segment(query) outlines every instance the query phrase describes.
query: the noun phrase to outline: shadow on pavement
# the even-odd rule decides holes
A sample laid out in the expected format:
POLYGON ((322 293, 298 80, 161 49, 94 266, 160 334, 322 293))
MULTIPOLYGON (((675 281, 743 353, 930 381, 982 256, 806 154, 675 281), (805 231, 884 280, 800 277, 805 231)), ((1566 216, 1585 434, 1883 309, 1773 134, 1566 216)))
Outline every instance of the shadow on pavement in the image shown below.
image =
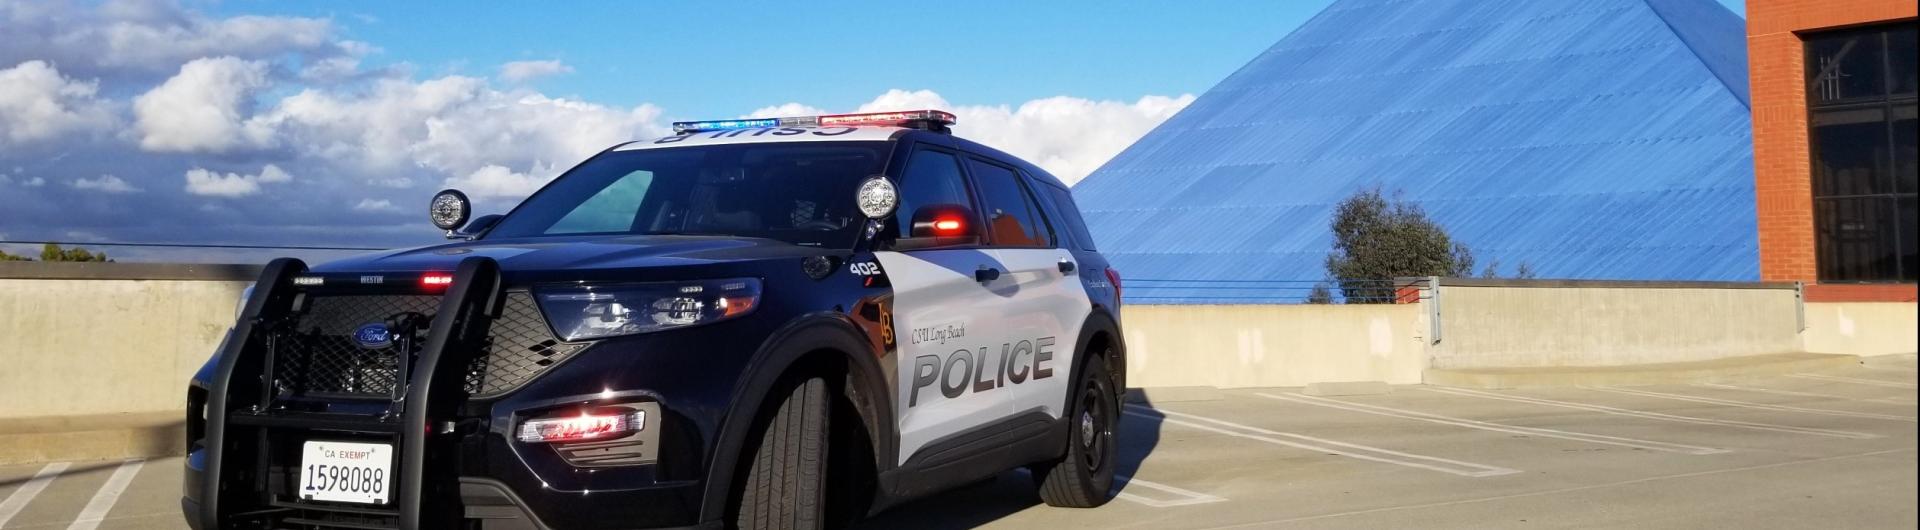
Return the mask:
MULTIPOLYGON (((865 530, 908 528, 942 530, 975 528, 1029 509, 1068 510, 1072 508, 1051 508, 1041 503, 1029 474, 1023 469, 1001 473, 989 479, 919 499, 893 508, 857 524, 853 528, 865 530)), ((1159 443, 1162 415, 1143 401, 1136 407, 1122 406, 1116 474, 1131 478, 1159 443)), ((1116 478, 1113 494, 1117 495, 1127 487, 1124 479, 1116 478)), ((1108 503, 1123 503, 1127 501, 1115 498, 1108 503)))
MULTIPOLYGON (((77 464, 72 465, 61 472, 59 476, 72 476, 84 474, 92 471, 104 469, 119 468, 124 462, 116 460, 77 464)), ((44 464, 18 464, 29 468, 25 475, 12 478, 0 479, 0 489, 25 483, 31 480, 44 464)))

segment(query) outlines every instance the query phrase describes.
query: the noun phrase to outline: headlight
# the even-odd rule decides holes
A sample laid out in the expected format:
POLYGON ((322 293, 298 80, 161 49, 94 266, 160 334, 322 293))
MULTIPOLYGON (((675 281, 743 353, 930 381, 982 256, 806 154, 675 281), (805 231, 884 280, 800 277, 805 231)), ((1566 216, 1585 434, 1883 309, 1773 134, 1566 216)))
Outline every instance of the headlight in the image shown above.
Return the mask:
POLYGON ((711 323, 745 315, 757 307, 761 291, 760 281, 752 278, 662 283, 570 285, 538 288, 536 292, 541 308, 562 340, 575 341, 652 332, 711 323))

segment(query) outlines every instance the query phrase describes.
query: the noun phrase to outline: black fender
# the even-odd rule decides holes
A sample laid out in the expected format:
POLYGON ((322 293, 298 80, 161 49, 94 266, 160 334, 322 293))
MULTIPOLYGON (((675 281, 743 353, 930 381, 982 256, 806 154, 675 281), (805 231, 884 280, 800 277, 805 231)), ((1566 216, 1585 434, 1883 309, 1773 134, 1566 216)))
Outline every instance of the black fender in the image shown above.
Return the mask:
POLYGON ((846 354, 846 365, 852 377, 848 384, 861 386, 847 389, 857 392, 856 406, 869 425, 878 469, 887 469, 897 448, 891 393, 878 359, 881 355, 847 315, 834 312, 818 312, 802 316, 771 334, 756 352, 735 385, 735 391, 720 425, 705 483, 700 521, 714 521, 724 518, 736 470, 751 428, 772 388, 804 355, 821 350, 834 350, 846 354))
POLYGON ((1113 378, 1115 391, 1123 393, 1126 391, 1126 345, 1117 320, 1103 307, 1095 306, 1084 322, 1075 347, 1080 349, 1077 353, 1071 375, 1072 388, 1076 388, 1087 360, 1091 358, 1093 352, 1089 348, 1094 338, 1101 333, 1106 334, 1114 357, 1108 359, 1108 367, 1113 378))

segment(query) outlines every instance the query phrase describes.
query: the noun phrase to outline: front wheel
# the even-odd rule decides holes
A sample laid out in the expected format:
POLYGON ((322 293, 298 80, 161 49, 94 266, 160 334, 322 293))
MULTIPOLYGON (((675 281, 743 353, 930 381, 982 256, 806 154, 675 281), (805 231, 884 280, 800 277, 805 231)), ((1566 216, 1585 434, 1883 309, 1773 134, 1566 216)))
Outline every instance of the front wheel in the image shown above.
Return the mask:
POLYGON ((785 392, 774 413, 758 426, 759 432, 751 453, 741 485, 736 494, 738 501, 729 527, 743 529, 817 529, 823 527, 824 489, 828 444, 829 393, 825 381, 816 377, 801 380, 783 387, 785 392))
POLYGON ((1114 480, 1117 451, 1115 434, 1119 410, 1118 394, 1113 385, 1104 356, 1097 356, 1090 359, 1072 394, 1068 446, 1061 460, 1030 466, 1039 496, 1049 506, 1089 508, 1107 503, 1114 480))

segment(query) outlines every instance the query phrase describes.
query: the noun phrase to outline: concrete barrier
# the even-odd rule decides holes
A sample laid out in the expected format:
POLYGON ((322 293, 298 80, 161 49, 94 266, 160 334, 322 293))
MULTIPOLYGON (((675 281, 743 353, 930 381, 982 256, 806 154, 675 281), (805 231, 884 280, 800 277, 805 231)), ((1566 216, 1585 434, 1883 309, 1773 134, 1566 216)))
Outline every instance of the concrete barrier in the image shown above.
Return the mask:
POLYGON ((1920 304, 1909 302, 1862 302, 1858 303, 1807 303, 1805 309, 1805 349, 1810 352, 1851 354, 1865 356, 1914 353, 1920 351, 1920 304))
POLYGON ((1432 369, 1618 366, 1699 361, 1806 351, 1800 332, 1800 311, 1797 285, 1788 283, 1646 282, 1441 279, 1438 298, 1428 309, 1439 312, 1440 331, 1430 350, 1432 369))
POLYGON ((1334 381, 1381 381, 1394 384, 1418 384, 1426 364, 1424 345, 1428 327, 1422 306, 1409 304, 1374 305, 1125 305, 1122 316, 1128 349, 1128 384, 1137 387, 1211 386, 1221 388, 1295 386, 1334 381))
MULTIPOLYGON (((1298 386, 1335 382, 1423 383, 1428 369, 1510 369, 1626 366, 1713 361, 1726 358, 1802 352, 1866 355, 1916 352, 1915 303, 1828 303, 1799 305, 1793 284, 1480 280, 1444 279, 1418 303, 1373 305, 1128 305, 1123 311, 1131 386, 1165 390, 1165 399, 1178 398, 1180 389, 1298 386)), ((142 264, 0 263, 0 419, 177 411, 182 405, 184 382, 214 349, 231 320, 239 291, 258 274, 258 267, 142 264)))
POLYGON ((213 351, 232 322, 238 296, 259 269, 245 266, 118 264, 0 263, 0 367, 0 418, 180 411, 184 408, 185 382, 213 351))

